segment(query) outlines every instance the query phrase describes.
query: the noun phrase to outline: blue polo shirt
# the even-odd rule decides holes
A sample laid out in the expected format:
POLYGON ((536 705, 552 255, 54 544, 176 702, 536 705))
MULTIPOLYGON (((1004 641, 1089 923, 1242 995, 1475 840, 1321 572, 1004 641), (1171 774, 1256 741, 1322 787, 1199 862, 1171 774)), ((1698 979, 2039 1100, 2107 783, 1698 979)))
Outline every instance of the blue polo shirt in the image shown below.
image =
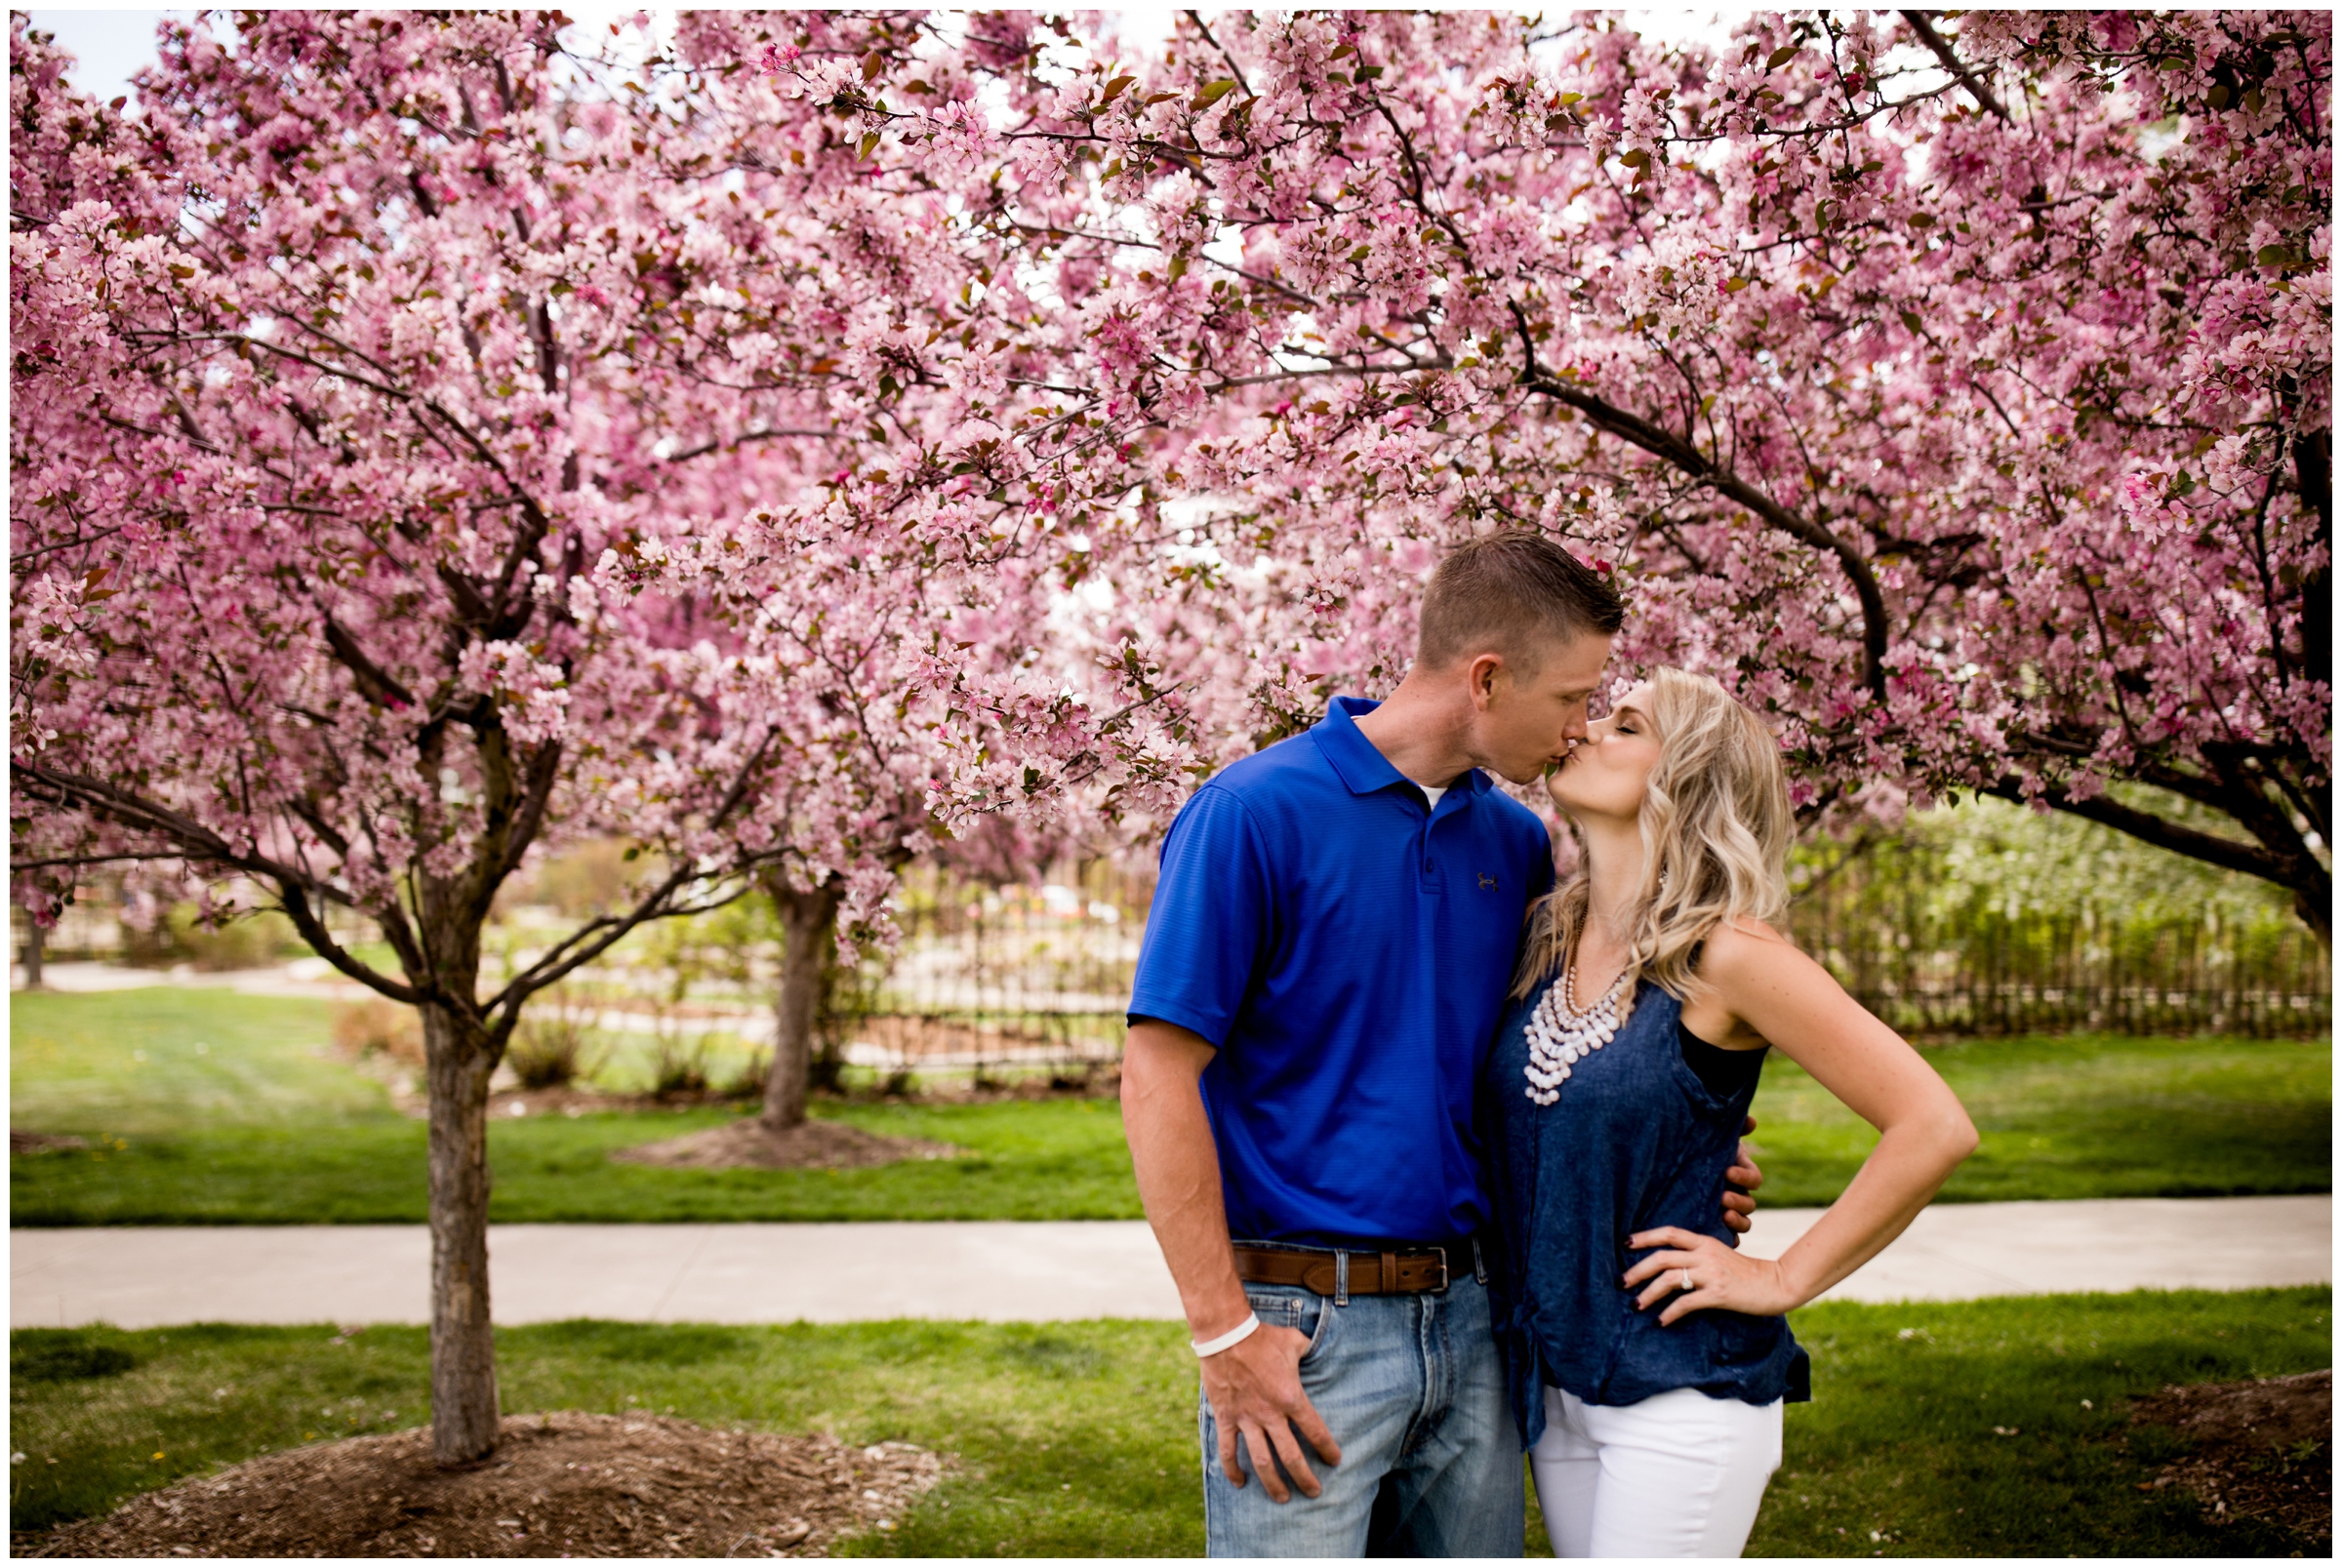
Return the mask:
POLYGON ((1354 725, 1378 704, 1337 697, 1320 724, 1223 769, 1191 798, 1168 830, 1129 1013, 1191 1029, 1218 1048, 1200 1082, 1216 1142, 1232 1236, 1317 1244, 1459 1241, 1490 1218, 1474 1087, 1505 1005, 1528 902, 1552 885, 1550 839, 1541 821, 1474 769, 1454 783, 1434 809, 1354 725))

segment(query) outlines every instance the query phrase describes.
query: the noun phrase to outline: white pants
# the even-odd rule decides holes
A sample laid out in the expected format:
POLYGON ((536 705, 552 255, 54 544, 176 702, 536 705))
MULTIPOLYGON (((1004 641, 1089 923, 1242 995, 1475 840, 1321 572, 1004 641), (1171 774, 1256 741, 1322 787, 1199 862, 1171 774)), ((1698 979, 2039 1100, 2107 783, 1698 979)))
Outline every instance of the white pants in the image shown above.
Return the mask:
POLYGON ((1780 1400, 1761 1407, 1682 1387, 1628 1406, 1592 1406, 1561 1389, 1545 1388, 1547 1428, 1529 1455, 1541 1508, 1556 1557, 1737 1558, 1745 1546, 1769 1478, 1781 1462, 1783 1412, 1780 1400))

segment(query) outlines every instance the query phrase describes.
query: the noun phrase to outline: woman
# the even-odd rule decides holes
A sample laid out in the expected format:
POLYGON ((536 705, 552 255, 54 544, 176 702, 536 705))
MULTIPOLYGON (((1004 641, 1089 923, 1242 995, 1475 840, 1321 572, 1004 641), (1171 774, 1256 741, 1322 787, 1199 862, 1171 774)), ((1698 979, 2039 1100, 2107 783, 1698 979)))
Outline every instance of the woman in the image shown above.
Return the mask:
POLYGON ((1518 1418, 1553 1547, 1559 1556, 1734 1556, 1741 1551, 1781 1451, 1782 1401, 1807 1398, 1807 1362, 1782 1316, 1846 1276, 1903 1230, 1977 1143, 1972 1123, 1938 1074, 1778 933, 1793 820, 1776 744, 1761 723, 1711 679, 1665 667, 1627 694, 1548 778, 1552 799, 1576 824, 1585 850, 1581 873, 1534 907, 1514 1005, 1501 1028, 1485 1087, 1501 1121, 1499 1200, 1507 1244, 1501 1315, 1518 1418), (1727 1168, 1767 1049, 1778 1049, 1882 1132, 1878 1146, 1838 1201, 1776 1262, 1737 1253, 1717 1215, 1727 1168))

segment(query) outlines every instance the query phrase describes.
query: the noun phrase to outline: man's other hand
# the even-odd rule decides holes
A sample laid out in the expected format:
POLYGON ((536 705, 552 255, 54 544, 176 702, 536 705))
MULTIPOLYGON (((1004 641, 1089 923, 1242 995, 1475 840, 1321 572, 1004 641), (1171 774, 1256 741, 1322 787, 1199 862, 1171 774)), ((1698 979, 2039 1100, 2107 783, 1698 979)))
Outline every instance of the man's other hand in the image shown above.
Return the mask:
MULTIPOLYGON (((1750 1146, 1744 1138, 1738 1148, 1737 1163, 1726 1172, 1728 1187, 1722 1198, 1724 1223, 1734 1231, 1745 1234, 1752 1228, 1752 1218, 1757 1204, 1753 1194, 1765 1179, 1756 1164, 1750 1146)), ((1756 1120, 1753 1115, 1744 1120, 1743 1135, 1756 1131, 1756 1120)))
POLYGON ((1265 1325, 1232 1347, 1201 1359, 1203 1387, 1214 1412, 1220 1461, 1227 1478, 1238 1488, 1246 1483, 1236 1453, 1240 1434, 1269 1496, 1279 1505, 1290 1500, 1284 1476, 1307 1497, 1316 1498, 1322 1490, 1302 1450, 1303 1438, 1327 1466, 1340 1463, 1341 1449, 1302 1387, 1297 1364, 1309 1347, 1309 1337, 1294 1329, 1265 1325))

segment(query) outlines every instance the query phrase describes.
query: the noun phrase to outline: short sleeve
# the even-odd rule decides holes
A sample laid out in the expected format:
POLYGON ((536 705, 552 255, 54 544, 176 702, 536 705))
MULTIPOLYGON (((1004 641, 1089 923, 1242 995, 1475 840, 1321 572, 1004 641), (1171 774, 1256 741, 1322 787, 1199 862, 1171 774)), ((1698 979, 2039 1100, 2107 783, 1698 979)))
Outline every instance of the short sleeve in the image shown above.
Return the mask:
POLYGON ((1180 811, 1165 838, 1157 883, 1138 962, 1129 1013, 1131 1020, 1153 1019, 1191 1030, 1218 1048, 1223 1045, 1266 952, 1274 922, 1266 847, 1251 815, 1233 792, 1206 784, 1180 811))

